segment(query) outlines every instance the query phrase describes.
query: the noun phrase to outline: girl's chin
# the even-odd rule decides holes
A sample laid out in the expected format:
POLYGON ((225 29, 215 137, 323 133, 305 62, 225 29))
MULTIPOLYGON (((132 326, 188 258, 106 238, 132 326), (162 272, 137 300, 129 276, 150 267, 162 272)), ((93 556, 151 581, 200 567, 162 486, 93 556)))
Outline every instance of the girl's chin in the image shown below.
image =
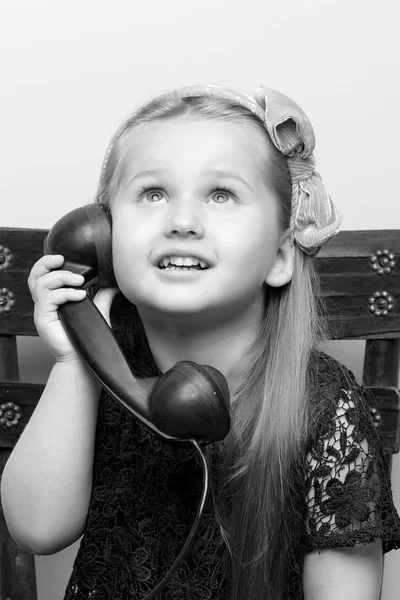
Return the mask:
POLYGON ((156 317, 164 318, 167 317, 171 319, 190 319, 195 320, 202 316, 210 313, 210 306, 206 303, 203 295, 199 294, 193 295, 186 294, 180 293, 181 294, 153 293, 150 299, 144 299, 133 302, 138 308, 139 312, 156 317))

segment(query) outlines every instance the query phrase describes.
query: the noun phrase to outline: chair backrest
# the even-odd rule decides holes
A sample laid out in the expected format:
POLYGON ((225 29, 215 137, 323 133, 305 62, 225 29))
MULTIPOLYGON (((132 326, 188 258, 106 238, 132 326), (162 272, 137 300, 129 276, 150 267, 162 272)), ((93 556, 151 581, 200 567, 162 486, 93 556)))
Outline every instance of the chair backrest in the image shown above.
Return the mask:
POLYGON ((317 257, 316 262, 321 281, 323 295, 327 309, 331 339, 366 339, 364 359, 363 381, 369 388, 375 400, 375 405, 370 408, 390 462, 390 455, 399 451, 399 393, 398 389, 400 356, 400 230, 382 230, 380 231, 342 231, 324 247, 317 257))
MULTIPOLYGON (((43 240, 47 232, 43 230, 0 228, 0 477, 7 460, 21 433, 33 412, 43 390, 43 385, 29 384, 19 382, 19 371, 16 336, 37 335, 33 321, 33 304, 27 284, 27 277, 34 263, 42 254, 43 240)), ((9 533, 1 509, 0 514, 0 600, 37 600, 34 556, 24 551, 15 544, 9 533)))
MULTIPOLYGON (((384 231, 343 231, 323 248, 316 260, 328 313, 328 320, 332 339, 366 339, 363 380, 373 393, 377 405, 370 408, 388 456, 399 451, 399 400, 398 383, 400 356, 400 230, 384 231)), ((32 266, 41 255, 46 230, 0 228, 0 475, 11 451, 34 410, 43 390, 43 385, 19 382, 16 336, 36 336, 33 320, 33 304, 27 284, 27 278, 32 266)), ((8 531, 2 513, 0 519, 0 600, 37 600, 33 556, 15 545, 8 531)))

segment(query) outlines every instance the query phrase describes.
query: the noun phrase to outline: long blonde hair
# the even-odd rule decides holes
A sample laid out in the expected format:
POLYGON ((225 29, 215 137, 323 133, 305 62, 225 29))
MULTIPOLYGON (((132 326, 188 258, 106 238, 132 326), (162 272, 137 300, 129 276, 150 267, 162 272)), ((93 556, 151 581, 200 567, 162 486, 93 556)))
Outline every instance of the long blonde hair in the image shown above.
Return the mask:
MULTIPOLYGON (((318 307, 319 285, 312 259, 296 247, 292 282, 280 288, 265 287, 265 305, 260 331, 251 351, 227 374, 232 404, 232 425, 230 434, 219 446, 223 464, 218 492, 214 491, 214 503, 217 520, 230 555, 231 600, 276 600, 282 592, 291 562, 293 534, 287 524, 286 511, 295 510, 294 487, 309 430, 308 407, 309 388, 307 374, 311 353, 326 336, 318 307), (232 498, 229 511, 221 498, 232 498)), ((200 119, 228 120, 251 130, 257 136, 266 176, 274 185, 281 199, 281 223, 285 229, 289 224, 291 201, 291 182, 285 159, 274 147, 261 120, 244 106, 232 100, 199 96, 184 98, 173 92, 156 98, 127 119, 110 147, 103 169, 97 196, 99 202, 109 204, 118 185, 123 159, 129 148, 129 139, 137 129, 151 123, 180 116, 188 116, 200 119)))

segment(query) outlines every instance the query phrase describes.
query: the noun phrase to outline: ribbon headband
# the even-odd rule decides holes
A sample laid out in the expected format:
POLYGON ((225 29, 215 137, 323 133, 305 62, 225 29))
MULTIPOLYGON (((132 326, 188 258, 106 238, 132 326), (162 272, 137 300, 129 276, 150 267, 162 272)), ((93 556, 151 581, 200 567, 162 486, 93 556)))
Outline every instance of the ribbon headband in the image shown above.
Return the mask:
MULTIPOLYGON (((287 96, 275 90, 261 86, 254 92, 254 97, 217 85, 195 85, 180 88, 165 96, 185 98, 198 96, 228 99, 245 106, 262 121, 268 132, 273 145, 285 156, 292 182, 292 199, 290 225, 296 243, 308 255, 315 256, 323 244, 327 242, 340 231, 342 224, 342 215, 332 201, 319 175, 315 169, 316 163, 313 153, 315 145, 315 137, 311 123, 301 108, 287 96)), ((103 165, 103 174, 110 153, 125 125, 126 120, 117 131, 110 143, 103 165)))

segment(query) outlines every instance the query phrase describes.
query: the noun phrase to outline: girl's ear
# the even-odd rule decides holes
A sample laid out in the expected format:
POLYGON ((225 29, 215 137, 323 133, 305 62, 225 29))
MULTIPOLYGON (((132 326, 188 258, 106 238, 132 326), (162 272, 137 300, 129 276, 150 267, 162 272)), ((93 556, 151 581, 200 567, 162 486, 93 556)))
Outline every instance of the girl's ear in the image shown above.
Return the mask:
POLYGON ((269 286, 276 287, 280 287, 288 283, 292 279, 294 259, 294 251, 295 253, 293 234, 291 230, 287 229, 282 236, 280 240, 280 244, 278 248, 274 259, 266 276, 265 281, 269 286))

